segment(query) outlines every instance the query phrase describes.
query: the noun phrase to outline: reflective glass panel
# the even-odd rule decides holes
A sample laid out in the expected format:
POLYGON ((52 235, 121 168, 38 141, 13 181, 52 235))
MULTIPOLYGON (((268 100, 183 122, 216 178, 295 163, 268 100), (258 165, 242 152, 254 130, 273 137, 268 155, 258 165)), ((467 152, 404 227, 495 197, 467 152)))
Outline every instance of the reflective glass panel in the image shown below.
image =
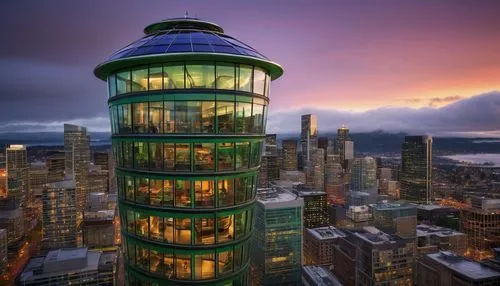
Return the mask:
MULTIPOLYGON (((248 181, 248 177, 242 177, 238 178, 235 178, 235 203, 238 204, 245 202, 246 198, 247 185, 249 180, 248 181)), ((251 186, 251 181, 250 184, 251 186)))
POLYGON ((133 234, 135 234, 135 216, 133 211, 127 210, 127 232, 133 234))
POLYGON ((174 102, 172 101, 165 101, 164 104, 163 109, 164 113, 163 118, 163 132, 166 133, 172 133, 174 132, 175 124, 175 116, 174 118, 175 113, 175 109, 174 102))
POLYGON ((179 279, 186 280, 190 280, 191 278, 191 256, 187 255, 176 255, 175 264, 175 268, 176 278, 179 279))
POLYGON ((148 167, 148 144, 145 142, 135 142, 134 145, 134 167, 138 169, 147 169, 148 167))
POLYGON ((234 239, 234 219, 233 215, 228 216, 218 217, 218 236, 217 241, 218 243, 223 242, 230 241, 234 239))
POLYGON ((116 74, 117 94, 122 94, 127 93, 131 91, 131 75, 130 71, 125 71, 116 74))
POLYGON ((195 206, 198 208, 209 208, 214 207, 215 190, 214 189, 214 182, 210 180, 210 181, 206 180, 208 181, 196 181, 194 182, 195 190, 195 206))
POLYGON ((195 256, 195 279, 198 280, 212 279, 215 278, 215 254, 211 253, 212 254, 199 254, 195 256))
POLYGON ((133 168, 133 155, 134 151, 133 142, 129 142, 125 141, 126 142, 122 142, 122 149, 123 153, 124 167, 127 168, 133 168))
POLYGON ((148 132, 151 133, 155 134, 158 133, 162 133, 163 117, 163 102, 150 102, 149 105, 149 112, 148 127, 149 125, 148 132))
POLYGON ((162 147, 162 143, 158 143, 150 142, 149 145, 149 169, 152 170, 161 171, 163 168, 163 164, 162 147))
POLYGON ((214 170, 214 163, 215 151, 214 144, 212 143, 203 143, 199 144, 194 144, 194 154, 195 170, 198 171, 214 170))
POLYGON ((215 219, 213 218, 195 218, 195 244, 201 245, 204 244, 214 244, 215 242, 215 219))
POLYGON ((219 275, 230 274, 233 270, 233 252, 231 251, 226 251, 218 253, 219 275))
POLYGON ((149 217, 150 231, 150 238, 154 240, 162 241, 163 239, 163 234, 164 230, 163 223, 163 218, 156 216, 151 216, 149 217))
POLYGON ((238 102, 236 104, 236 133, 249 133, 251 132, 252 124, 252 103, 238 102))
POLYGON ((252 90, 252 76, 253 68, 252 66, 244 65, 240 65, 239 68, 239 81, 238 90, 242 91, 251 92, 252 90))
POLYGON ((169 243, 174 243, 174 219, 172 218, 164 218, 164 225, 165 229, 164 236, 165 241, 169 243))
POLYGON ((178 207, 191 207, 191 185, 190 181, 186 180, 176 180, 175 183, 175 206, 178 207))
POLYGON ((146 91, 148 88, 148 69, 146 68, 147 69, 132 70, 132 91, 135 92, 142 91, 146 91))
POLYGON ((254 119, 252 127, 253 127, 253 132, 256 133, 262 133, 263 131, 263 105, 258 104, 254 103, 253 106, 253 119, 254 119))
POLYGON ((236 239, 238 239, 244 236, 246 227, 246 212, 241 212, 243 213, 235 214, 235 235, 236 239))
POLYGON ((216 72, 217 73, 216 80, 216 88, 219 89, 234 90, 235 88, 235 67, 233 64, 229 64, 217 63, 216 72))
POLYGON ((232 143, 219 143, 217 144, 218 152, 218 169, 219 171, 232 170, 234 169, 234 144, 232 143))
POLYGON ((134 103, 133 106, 133 119, 134 133, 145 133, 147 129, 147 123, 148 107, 148 103, 134 103))
POLYGON ((214 133, 215 117, 215 103, 212 101, 206 101, 202 102, 202 115, 201 132, 204 133, 214 133))
POLYGON ((189 171, 191 170, 190 161, 190 146, 189 144, 185 144, 177 143, 176 146, 176 170, 179 171, 189 171))
POLYGON ((164 143, 163 146, 164 169, 168 171, 169 170, 174 170, 175 168, 175 144, 173 143, 164 143))
POLYGON ((236 159, 236 169, 243 169, 248 168, 249 164, 250 149, 250 145, 249 142, 237 142, 236 145, 236 153, 235 151, 236 159))
POLYGON ((186 64, 186 88, 206 88, 213 89, 215 84, 215 72, 214 65, 186 64))
POLYGON ((150 204, 153 205, 161 206, 162 205, 163 191, 163 180, 154 179, 150 179, 150 204))
POLYGON ((231 179, 227 179, 223 180, 218 180, 217 185, 218 183, 218 195, 219 207, 225 206, 229 206, 234 204, 234 199, 233 180, 231 179))
POLYGON ((136 234, 138 236, 140 236, 148 238, 149 236, 149 217, 143 214, 136 212, 135 214, 136 234))
POLYGON ((166 65, 164 66, 163 71, 163 79, 164 89, 183 89, 184 87, 184 65, 181 63, 176 63, 178 64, 166 65))
POLYGON ((135 185, 136 189, 135 196, 135 201, 142 204, 149 204, 149 179, 147 178, 142 178, 136 177, 135 180, 136 181, 135 185))
POLYGON ((136 248, 136 266, 146 271, 149 271, 149 250, 146 248, 142 248, 142 247, 137 245, 136 248))
POLYGON ((175 221, 175 239, 177 244, 191 244, 191 218, 176 218, 175 221))
POLYGON ((149 90, 158 90, 162 89, 163 84, 162 79, 163 81, 162 66, 153 66, 149 68, 149 90))
POLYGON ((115 96, 117 92, 116 87, 116 80, 115 75, 110 75, 108 78, 108 88, 109 86, 108 93, 109 97, 111 97, 115 96))
POLYGON ((159 251, 151 250, 150 251, 150 271, 151 273, 162 274, 164 273, 163 254, 158 252, 159 251))
POLYGON ((126 176, 125 179, 126 197, 126 199, 130 201, 134 201, 134 178, 130 176, 126 176))
POLYGON ((166 206, 173 206, 174 197, 173 195, 174 191, 174 187, 173 180, 164 180, 163 193, 163 205, 166 206))
POLYGON ((217 102, 217 109, 218 129, 218 133, 234 133, 234 116, 235 106, 234 102, 227 102, 219 101, 221 102, 217 102))
POLYGON ((250 165, 251 167, 255 167, 259 165, 260 163, 261 152, 262 146, 262 142, 260 141, 253 141, 251 145, 251 158, 250 165))
POLYGON ((133 133, 132 132, 132 109, 131 104, 124 104, 119 106, 118 105, 119 128, 119 132, 123 134, 133 133))
POLYGON ((266 76, 265 71, 258 67, 255 67, 254 70, 254 85, 253 92, 259 94, 264 95, 265 93, 265 82, 266 76))

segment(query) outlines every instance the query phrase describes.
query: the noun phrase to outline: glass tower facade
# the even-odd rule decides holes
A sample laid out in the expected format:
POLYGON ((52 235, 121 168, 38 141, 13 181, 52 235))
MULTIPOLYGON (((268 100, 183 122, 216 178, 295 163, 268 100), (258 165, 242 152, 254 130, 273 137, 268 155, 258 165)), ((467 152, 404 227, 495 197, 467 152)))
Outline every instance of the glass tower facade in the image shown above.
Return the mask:
POLYGON ((402 146, 402 158, 400 198, 409 202, 422 203, 428 203, 433 199, 432 188, 432 138, 429 136, 405 136, 405 140, 402 146))
POLYGON ((108 82, 113 146, 118 184, 119 204, 127 279, 130 285, 178 285, 191 284, 222 285, 244 285, 248 282, 249 244, 253 227, 255 191, 264 141, 270 82, 282 75, 283 69, 247 45, 225 34, 221 26, 192 18, 177 18, 157 22, 145 28, 146 36, 117 52, 95 69, 96 76, 108 82))

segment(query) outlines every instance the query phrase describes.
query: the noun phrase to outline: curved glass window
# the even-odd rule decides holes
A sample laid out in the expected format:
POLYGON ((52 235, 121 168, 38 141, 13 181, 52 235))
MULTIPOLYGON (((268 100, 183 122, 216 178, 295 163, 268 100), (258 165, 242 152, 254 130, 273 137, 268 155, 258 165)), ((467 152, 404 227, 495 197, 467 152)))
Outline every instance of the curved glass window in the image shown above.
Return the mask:
POLYGON ((235 126, 236 133, 249 133, 253 130, 251 130, 252 126, 252 103, 241 102, 237 102, 236 105, 236 128, 235 126))
POLYGON ((185 144, 177 143, 175 149, 175 169, 178 171, 190 171, 191 169, 190 146, 189 144, 185 144))
POLYGON ((211 101, 205 101, 201 103, 201 130, 198 132, 205 133, 214 133, 215 129, 215 102, 211 101))
POLYGON ((175 183, 175 206, 178 207, 191 207, 191 182, 187 180, 176 180, 175 183))
POLYGON ((168 171, 171 170, 175 170, 175 144, 173 143, 163 143, 163 150, 164 166, 164 170, 168 171))
POLYGON ((215 69, 213 65, 191 64, 186 64, 186 88, 206 88, 213 89, 215 86, 215 69))
POLYGON ((136 178, 135 187, 135 201, 139 203, 145 204, 149 204, 149 179, 147 178, 136 178))
POLYGON ((148 144, 145 142, 133 142, 135 143, 130 142, 135 145, 134 146, 134 156, 133 154, 134 160, 134 167, 138 169, 147 169, 148 167, 148 144))
POLYGON ((190 245, 191 243, 191 218, 176 218, 175 221, 175 243, 178 244, 185 244, 190 245))
POLYGON ((229 102, 219 101, 215 104, 217 104, 217 110, 218 128, 218 132, 221 133, 234 133, 234 115, 235 103, 233 102, 229 102))
POLYGON ((163 102, 150 102, 149 104, 148 121, 148 132, 151 133, 155 134, 159 133, 163 133, 163 102))
POLYGON ((262 142, 255 142, 251 144, 250 167, 258 166, 260 163, 261 154, 262 148, 262 142))
POLYGON ((234 144, 232 143, 219 143, 217 144, 218 160, 217 158, 218 164, 218 170, 221 171, 233 170, 234 168, 234 144))
POLYGON ((236 167, 237 170, 242 169, 248 168, 249 164, 250 144, 249 142, 237 142, 236 145, 235 153, 236 167))
POLYGON ((148 69, 146 68, 144 69, 132 70, 132 92, 144 91, 148 90, 148 69))
POLYGON ((234 90, 235 88, 235 65, 231 64, 217 63, 216 70, 216 88, 219 89, 234 90))
POLYGON ((218 217, 217 220, 218 224, 217 233, 217 242, 220 243, 224 242, 231 241, 234 239, 234 215, 229 215, 227 216, 218 217))
POLYGON ((150 203, 152 205, 160 206, 162 205, 163 193, 163 180, 156 179, 152 179, 151 181, 150 179, 150 189, 149 187, 150 203))
POLYGON ((165 101, 163 107, 163 132, 166 133, 173 133, 175 129, 175 105, 173 101, 165 101))
POLYGON ((194 161, 195 171, 214 171, 215 153, 214 143, 201 143, 199 144, 194 144, 194 161))
POLYGON ((200 254, 195 256, 195 279, 198 280, 202 280, 211 279, 215 278, 215 256, 214 252, 209 254, 200 254))
POLYGON ((195 244, 200 245, 210 245, 215 244, 215 219, 213 218, 195 218, 195 223, 194 227, 195 235, 195 244))
POLYGON ((129 70, 119 72, 108 77, 108 91, 110 97, 131 92, 138 92, 150 90, 193 89, 209 89, 232 90, 254 93, 267 96, 269 93, 270 78, 269 74, 259 67, 241 64, 204 62, 196 63, 192 63, 176 62, 178 63, 157 64, 139 69, 129 70))
POLYGON ((134 103, 133 106, 133 129, 134 133, 146 133, 147 127, 148 103, 134 103))
POLYGON ((263 110, 264 105, 260 104, 254 102, 253 107, 253 118, 254 120, 252 125, 253 133, 262 133, 263 131, 263 122, 264 108, 263 110))
POLYGON ((229 206, 234 204, 234 197, 233 180, 231 179, 226 179, 224 180, 219 180, 217 181, 218 191, 218 203, 219 207, 229 206))
POLYGON ((162 151, 163 147, 162 143, 150 142, 149 145, 149 168, 150 170, 154 170, 161 171, 163 168, 163 160, 162 151))
POLYGON ((203 181, 195 181, 194 185, 195 191, 195 207, 198 208, 213 208, 215 205, 215 196, 214 181, 205 180, 203 181))

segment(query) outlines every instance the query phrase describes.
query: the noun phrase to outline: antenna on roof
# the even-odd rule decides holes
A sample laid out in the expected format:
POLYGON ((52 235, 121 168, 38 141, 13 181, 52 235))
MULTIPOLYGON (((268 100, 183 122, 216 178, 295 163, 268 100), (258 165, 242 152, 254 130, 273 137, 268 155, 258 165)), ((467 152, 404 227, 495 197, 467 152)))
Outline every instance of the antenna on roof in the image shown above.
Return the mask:
POLYGON ((186 9, 184 16, 184 18, 188 18, 188 12, 186 9))

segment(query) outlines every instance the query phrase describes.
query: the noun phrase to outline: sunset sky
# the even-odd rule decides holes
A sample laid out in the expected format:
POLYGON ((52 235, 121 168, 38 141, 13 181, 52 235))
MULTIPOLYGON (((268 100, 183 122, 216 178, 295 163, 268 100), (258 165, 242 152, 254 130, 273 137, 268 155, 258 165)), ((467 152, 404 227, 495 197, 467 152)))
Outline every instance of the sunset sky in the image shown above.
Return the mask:
POLYGON ((299 130, 300 114, 306 112, 318 113, 320 130, 331 130, 343 123, 348 124, 354 132, 375 130, 428 132, 496 132, 500 129, 500 1, 253 1, 59 1, 45 0, 41 1, 1 1, 0 10, 0 121, 5 123, 0 132, 20 130, 60 130, 64 121, 87 125, 91 131, 109 131, 105 83, 93 77, 93 68, 113 52, 142 36, 142 29, 148 24, 166 18, 183 16, 186 10, 191 16, 218 23, 230 35, 252 46, 285 68, 285 76, 273 83, 268 129, 272 132, 295 132, 299 130))

